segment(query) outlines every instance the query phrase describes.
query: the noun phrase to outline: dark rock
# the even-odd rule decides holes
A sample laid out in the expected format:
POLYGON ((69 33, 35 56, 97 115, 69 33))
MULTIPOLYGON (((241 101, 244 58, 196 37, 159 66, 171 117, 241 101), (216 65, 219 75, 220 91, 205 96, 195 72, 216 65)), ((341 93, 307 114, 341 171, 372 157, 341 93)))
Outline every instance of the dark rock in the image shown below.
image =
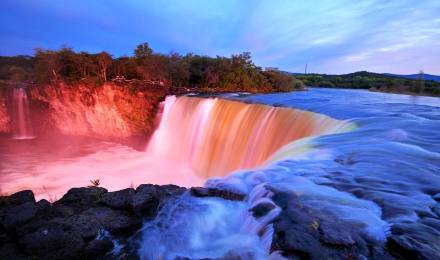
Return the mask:
POLYGON ((94 238, 97 234, 99 229, 100 229, 101 225, 100 221, 94 216, 89 214, 81 213, 83 214, 77 214, 72 216, 65 219, 57 219, 52 222, 54 222, 62 224, 81 236, 85 240, 90 240, 94 238))
POLYGON ((174 185, 163 185, 163 186, 147 184, 143 184, 136 189, 135 193, 132 197, 130 204, 133 210, 137 216, 142 217, 152 218, 156 216, 160 208, 160 205, 164 203, 168 198, 179 196, 184 193, 187 189, 174 185))
POLYGON ((32 233, 27 234, 20 239, 20 244, 26 254, 34 256, 38 258, 53 259, 74 259, 79 256, 84 245, 84 241, 78 233, 71 232, 68 228, 60 224, 54 223, 49 223, 51 224, 32 233))
POLYGON ((250 209, 250 210, 255 218, 258 218, 265 215, 273 209, 276 208, 274 207, 276 206, 271 203, 261 203, 250 209))
POLYGON ((361 232, 363 225, 351 220, 340 221, 327 212, 312 208, 307 205, 303 204, 299 197, 293 192, 281 192, 276 190, 272 187, 268 187, 273 193, 272 199, 278 207, 282 209, 281 213, 273 220, 274 233, 272 244, 271 251, 281 251, 283 256, 289 259, 364 259, 370 257, 374 259, 391 259, 391 256, 383 250, 383 244, 374 242, 363 236, 361 232))
POLYGON ((105 193, 102 198, 101 202, 106 205, 112 208, 119 209, 129 208, 130 207, 130 203, 132 200, 133 195, 135 194, 135 190, 131 188, 130 188, 122 190, 113 192, 111 192, 105 193))
POLYGON ((69 206, 63 205, 56 205, 53 209, 51 213, 52 213, 54 217, 65 217, 72 216, 76 212, 75 208, 69 206))
POLYGON ((3 244, 4 244, 10 241, 10 239, 8 235, 6 233, 0 232, 0 245, 3 244))
POLYGON ((11 259, 11 260, 32 259, 19 251, 19 249, 16 244, 11 243, 7 243, 0 246, 0 259, 6 259, 4 260, 11 259))
POLYGON ((113 244, 111 241, 107 240, 94 240, 90 242, 89 242, 85 248, 84 251, 84 256, 88 259, 96 259, 102 257, 107 253, 113 248, 113 244))
POLYGON ((0 222, 7 230, 14 229, 17 225, 21 225, 27 222, 33 218, 37 212, 37 207, 35 203, 36 202, 33 202, 29 201, 22 204, 20 204, 16 206, 10 206, 3 210, 1 214, 4 216, 0 216, 0 222))
POLYGON ((39 212, 43 212, 46 211, 51 208, 51 203, 48 201, 44 199, 41 200, 37 202, 37 207, 39 212))
POLYGON ((159 197, 157 193, 155 185, 140 185, 136 190, 136 192, 131 201, 130 204, 132 208, 137 216, 142 217, 152 218, 156 216, 158 212, 159 208, 159 201, 160 203, 159 197))
POLYGON ((35 202, 32 192, 26 191, 2 198, 0 205, 0 245, 6 245, 0 255, 10 259, 20 259, 21 255, 39 259, 70 259, 85 258, 92 259, 101 257, 113 247, 111 241, 94 241, 100 229, 108 231, 112 236, 116 236, 121 239, 129 239, 142 225, 142 221, 146 218, 154 218, 161 207, 169 198, 176 198, 184 193, 187 189, 172 185, 142 185, 135 189, 126 189, 121 191, 108 193, 105 189, 97 187, 81 188, 74 188, 70 190, 59 200, 52 204, 45 200, 35 202))
MULTIPOLYGON (((174 185, 161 185, 163 186, 158 185, 154 185, 156 188, 160 196, 161 200, 164 199, 171 197, 180 196, 188 189, 174 185)), ((138 190, 142 185, 137 188, 136 190, 138 190)))
POLYGON ((228 200, 236 201, 240 201, 244 200, 245 196, 244 194, 235 193, 230 191, 223 190, 212 188, 194 187, 190 189, 191 195, 197 197, 219 197, 228 200))
POLYGON ((25 190, 18 192, 6 197, 0 197, 0 206, 5 205, 17 205, 22 204, 27 202, 31 202, 35 203, 35 200, 33 192, 30 190, 25 190))
POLYGON ((68 191, 62 198, 53 204, 60 205, 67 205, 75 209, 76 211, 80 211, 97 205, 101 200, 103 196, 107 191, 106 189, 99 187, 91 187, 87 188, 73 188, 68 191))
POLYGON ((43 219, 34 219, 23 225, 18 226, 15 231, 15 233, 19 238, 24 236, 27 234, 32 233, 40 229, 46 228, 49 224, 50 226, 51 221, 43 219))
POLYGON ((100 224, 100 226, 104 228, 112 234, 127 233, 132 233, 136 230, 140 228, 142 224, 142 218, 136 218, 129 214, 123 211, 117 210, 113 210, 108 208, 102 207, 97 208, 92 208, 88 210, 84 211, 82 215, 86 217, 95 218, 100 224))

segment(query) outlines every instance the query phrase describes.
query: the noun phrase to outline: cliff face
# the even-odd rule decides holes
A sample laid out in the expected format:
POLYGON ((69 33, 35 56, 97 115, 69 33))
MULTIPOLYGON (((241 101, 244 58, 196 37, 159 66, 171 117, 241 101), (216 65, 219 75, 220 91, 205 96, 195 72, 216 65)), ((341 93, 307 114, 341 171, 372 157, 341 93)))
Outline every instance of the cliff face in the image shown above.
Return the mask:
POLYGON ((8 112, 6 102, 6 93, 2 93, 4 92, 0 90, 0 133, 6 133, 11 131, 11 119, 8 112))
POLYGON ((160 102, 165 96, 165 91, 158 89, 133 90, 126 86, 121 86, 110 83, 95 88, 80 84, 71 86, 62 83, 55 85, 50 85, 33 87, 30 92, 33 106, 40 109, 33 109, 39 111, 42 124, 49 122, 50 126, 59 130, 62 134, 75 135, 90 136, 107 139, 123 139, 137 137, 144 137, 152 133, 154 126, 154 121, 158 106, 160 102))

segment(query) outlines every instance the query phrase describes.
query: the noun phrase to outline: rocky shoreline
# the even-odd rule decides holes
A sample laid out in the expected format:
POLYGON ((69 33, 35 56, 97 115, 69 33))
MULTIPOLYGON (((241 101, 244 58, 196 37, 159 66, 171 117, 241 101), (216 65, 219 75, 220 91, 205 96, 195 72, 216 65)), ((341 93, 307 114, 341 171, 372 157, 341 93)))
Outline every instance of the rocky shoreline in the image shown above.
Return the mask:
MULTIPOLYGON (((172 185, 158 185, 144 184, 135 189, 131 188, 113 192, 109 192, 105 189, 100 187, 72 188, 58 201, 51 203, 44 199, 36 202, 32 191, 28 190, 21 191, 9 196, 0 197, 0 259, 89 259, 104 258, 112 250, 114 246, 111 240, 102 238, 104 232, 122 239, 132 236, 136 231, 140 229, 144 220, 154 219, 163 204, 169 200, 188 192, 193 196, 200 197, 218 197, 228 200, 243 200, 245 195, 215 189, 201 188, 194 188, 188 189, 172 185)), ((130 259, 135 256, 125 255, 130 259)))
MULTIPOLYGON (((117 237, 119 241, 126 241, 141 228, 144 221, 153 220, 166 202, 187 193, 195 197, 216 197, 227 200, 239 201, 246 200, 246 195, 213 188, 192 188, 188 189, 173 185, 160 185, 143 184, 135 189, 131 188, 112 192, 100 187, 72 188, 58 201, 51 203, 44 199, 36 202, 32 191, 26 190, 7 196, 0 197, 0 259, 116 259, 112 252, 118 245, 108 236, 117 237)), ((358 224, 338 221, 330 216, 315 212, 299 201, 296 194, 272 189, 274 202, 283 211, 273 220, 274 234, 270 252, 276 252, 288 259, 321 259, 329 257, 333 259, 405 259, 409 257, 416 259, 428 259, 432 255, 420 245, 412 244, 405 240, 400 239, 398 232, 391 234, 387 242, 382 245, 375 243, 360 235, 358 224)), ((255 218, 263 216, 272 209, 273 204, 260 204, 250 210, 255 218)), ((134 250, 118 253, 118 259, 139 259, 134 250)), ((225 255, 223 259, 240 259, 239 256, 225 255)))

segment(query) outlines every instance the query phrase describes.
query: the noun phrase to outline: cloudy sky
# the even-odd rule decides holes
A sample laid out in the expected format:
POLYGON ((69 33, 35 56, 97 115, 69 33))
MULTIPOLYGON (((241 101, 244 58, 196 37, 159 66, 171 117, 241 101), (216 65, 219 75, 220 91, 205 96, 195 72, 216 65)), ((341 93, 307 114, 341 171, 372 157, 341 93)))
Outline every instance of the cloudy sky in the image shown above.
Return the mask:
POLYGON ((217 1, 195 0, 140 1, 101 0, 76 1, 66 0, 0 0, 0 55, 32 54, 35 47, 55 49, 65 44, 79 50, 94 52, 105 50, 116 56, 131 55, 135 46, 142 42, 148 42, 155 51, 163 53, 174 51, 184 54, 190 52, 199 54, 228 56, 245 51, 250 51, 256 64, 265 67, 270 66, 293 72, 302 72, 307 62, 310 72, 334 74, 352 72, 361 70, 407 74, 417 73, 421 69, 427 73, 440 74, 440 0, 293 0, 287 1, 275 0, 221 0, 217 1))

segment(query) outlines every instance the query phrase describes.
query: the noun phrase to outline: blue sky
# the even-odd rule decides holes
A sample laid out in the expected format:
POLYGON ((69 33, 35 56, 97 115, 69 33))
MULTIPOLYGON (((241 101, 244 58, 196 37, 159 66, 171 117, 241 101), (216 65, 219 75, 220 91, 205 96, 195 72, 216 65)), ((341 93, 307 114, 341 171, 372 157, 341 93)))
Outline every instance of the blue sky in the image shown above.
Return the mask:
POLYGON ((148 42, 156 52, 167 53, 174 51, 184 54, 190 52, 199 54, 228 56, 245 51, 250 51, 256 64, 265 67, 270 66, 293 72, 302 72, 307 62, 310 72, 325 73, 344 73, 362 70, 408 74, 416 73, 422 69, 427 73, 440 74, 440 0, 434 0, 315 0, 299 1, 263 0, 259 1, 235 0, 210 1, 204 0, 170 0, 166 1, 102 0, 75 1, 71 0, 0 0, 0 55, 32 54, 35 47, 56 49, 65 44, 79 50, 94 52, 105 50, 117 56, 132 54, 134 47, 141 42, 148 42))

